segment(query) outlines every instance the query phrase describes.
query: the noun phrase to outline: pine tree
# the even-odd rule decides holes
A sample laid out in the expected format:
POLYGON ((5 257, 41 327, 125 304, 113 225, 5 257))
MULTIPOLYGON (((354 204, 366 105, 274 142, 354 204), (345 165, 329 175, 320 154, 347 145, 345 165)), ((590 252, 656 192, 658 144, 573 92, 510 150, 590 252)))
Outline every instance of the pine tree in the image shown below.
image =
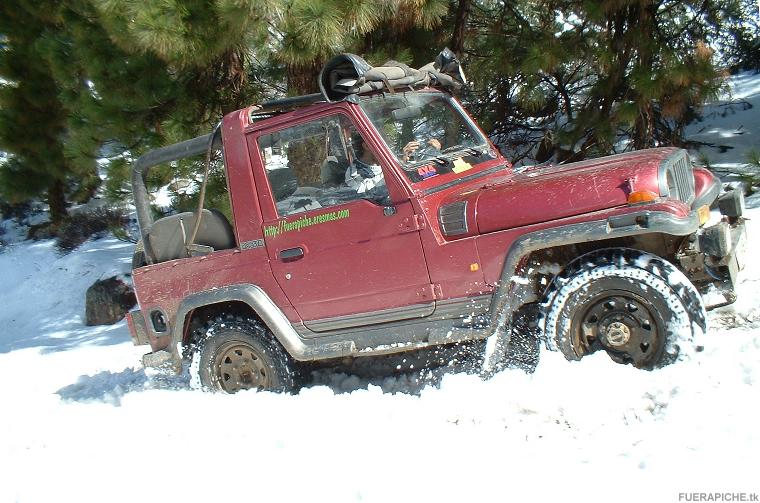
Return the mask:
POLYGON ((24 2, 5 2, 0 5, 0 95, 0 148, 10 154, 0 166, 0 195, 11 203, 46 194, 52 222, 58 225, 66 214, 66 189, 75 171, 64 154, 65 125, 67 113, 59 97, 60 90, 53 77, 51 69, 42 56, 41 41, 51 28, 54 20, 39 15, 46 6, 24 2))
POLYGON ((61 26, 56 35, 46 40, 46 55, 58 84, 62 89, 62 99, 68 110, 66 151, 69 157, 81 166, 94 165, 96 157, 111 158, 103 167, 107 175, 106 194, 115 199, 122 199, 130 194, 128 161, 148 149, 158 147, 166 141, 169 117, 176 111, 177 103, 184 103, 181 86, 164 63, 151 53, 128 53, 114 43, 100 22, 99 14, 87 0, 70 0, 59 4, 59 14, 62 20, 61 26))
MULTIPOLYGON (((259 86, 250 84, 246 61, 254 52, 245 46, 257 38, 253 27, 258 26, 252 12, 240 12, 239 2, 219 1, 211 4, 197 1, 145 3, 133 1, 68 0, 58 5, 63 25, 57 36, 48 40, 48 56, 58 81, 65 90, 65 103, 73 112, 69 117, 67 151, 82 163, 92 162, 91 149, 103 146, 98 153, 112 157, 105 167, 107 175, 106 194, 114 200, 129 197, 129 168, 131 161, 146 150, 208 132, 223 114, 253 102, 259 86)), ((171 177, 170 170, 165 167, 154 170, 156 184, 166 184, 171 177)), ((188 161, 180 164, 181 176, 189 178, 198 162, 188 161)))
POLYGON ((393 58, 413 64, 419 62, 428 63, 436 50, 429 43, 434 28, 438 26, 448 12, 449 4, 444 0, 283 0, 282 15, 275 24, 276 32, 273 60, 280 62, 286 66, 287 86, 289 94, 305 94, 317 91, 317 79, 319 71, 326 60, 340 52, 355 52, 363 55, 372 63, 379 64, 393 58))
POLYGON ((605 154, 618 150, 682 143, 683 126, 698 114, 700 105, 715 95, 723 82, 713 48, 726 27, 738 23, 742 15, 734 0, 677 1, 673 0, 545 0, 540 2, 518 1, 495 3, 479 0, 472 3, 469 30, 474 34, 465 57, 472 63, 470 73, 476 80, 474 103, 487 129, 492 129, 503 143, 511 145, 517 159, 529 154, 541 161, 549 159, 569 160, 605 154))
MULTIPOLYGON (((47 192, 56 221, 65 214, 65 199, 85 199, 99 183, 96 158, 108 156, 106 192, 117 198, 129 195, 128 178, 130 163, 145 150, 207 132, 226 112, 275 96, 316 92, 318 72, 327 59, 340 52, 356 52, 376 65, 392 58, 417 67, 428 62, 447 44, 459 54, 474 84, 464 97, 486 131, 513 147, 514 157, 571 160, 627 148, 682 143, 682 127, 698 113, 700 104, 717 91, 721 81, 715 47, 734 70, 751 63, 759 34, 757 19, 748 19, 753 0, 556 0, 495 2, 491 0, 163 0, 148 3, 137 0, 16 0, 0 5, 0 147, 9 153, 0 166, 0 189, 6 198, 19 198, 47 192)), ((178 170, 188 176, 196 163, 187 162, 171 169, 155 170, 156 183, 167 184, 178 170)))

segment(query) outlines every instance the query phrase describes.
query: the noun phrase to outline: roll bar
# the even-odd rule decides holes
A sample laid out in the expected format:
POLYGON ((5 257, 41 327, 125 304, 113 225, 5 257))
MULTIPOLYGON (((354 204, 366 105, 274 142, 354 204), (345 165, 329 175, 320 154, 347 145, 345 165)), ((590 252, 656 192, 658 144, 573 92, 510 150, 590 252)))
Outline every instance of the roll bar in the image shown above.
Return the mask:
POLYGON ((154 262, 154 254, 147 237, 153 222, 150 207, 150 203, 146 183, 147 176, 150 169, 157 165, 198 155, 206 152, 212 133, 150 151, 139 157, 134 165, 131 178, 133 194, 141 236, 145 252, 146 261, 150 264, 154 262))
MULTIPOLYGON (((215 133, 218 129, 214 132, 178 143, 153 150, 144 154, 137 159, 133 167, 131 180, 135 206, 147 263, 154 263, 155 256, 147 237, 153 222, 146 183, 147 176, 151 168, 157 165, 206 153, 209 147, 209 142, 214 134, 212 148, 222 146, 221 134, 215 133)), ((282 98, 267 101, 251 109, 251 120, 260 119, 259 114, 263 116, 323 101, 324 97, 318 93, 308 95, 282 98)))

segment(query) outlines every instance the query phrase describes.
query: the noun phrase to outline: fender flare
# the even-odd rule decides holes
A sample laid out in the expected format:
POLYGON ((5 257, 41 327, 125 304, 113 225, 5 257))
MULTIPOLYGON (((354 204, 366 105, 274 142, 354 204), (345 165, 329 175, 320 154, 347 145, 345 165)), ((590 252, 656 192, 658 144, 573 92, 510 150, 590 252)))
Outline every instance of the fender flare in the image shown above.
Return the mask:
POLYGON ((609 217, 605 219, 566 225, 530 232, 522 235, 514 241, 508 250, 497 288, 492 300, 489 315, 491 329, 488 339, 484 364, 484 372, 490 373, 498 369, 503 362, 503 358, 509 343, 513 312, 522 305, 522 301, 530 286, 521 283, 516 276, 520 262, 527 255, 535 251, 562 245, 575 244, 652 233, 660 233, 678 236, 686 236, 699 230, 699 218, 696 211, 692 211, 685 218, 661 211, 639 211, 609 217))
POLYGON ((299 336, 285 315, 263 289, 253 284, 238 284, 191 294, 182 300, 177 311, 176 320, 172 332, 172 350, 178 359, 181 355, 181 349, 185 327, 185 321, 189 313, 196 309, 209 305, 225 302, 238 301, 247 305, 256 313, 272 332, 275 337, 289 354, 297 360, 306 360, 313 359, 310 349, 299 336))

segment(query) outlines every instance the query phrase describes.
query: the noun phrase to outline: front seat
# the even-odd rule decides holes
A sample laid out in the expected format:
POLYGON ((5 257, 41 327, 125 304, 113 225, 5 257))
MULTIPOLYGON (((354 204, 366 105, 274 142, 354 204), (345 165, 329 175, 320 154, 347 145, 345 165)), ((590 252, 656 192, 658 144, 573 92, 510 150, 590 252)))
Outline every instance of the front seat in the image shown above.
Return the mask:
POLYGON ((337 187, 345 185, 345 174, 348 167, 348 163, 339 161, 337 156, 329 155, 321 164, 321 174, 320 178, 323 187, 329 188, 332 187, 337 187))

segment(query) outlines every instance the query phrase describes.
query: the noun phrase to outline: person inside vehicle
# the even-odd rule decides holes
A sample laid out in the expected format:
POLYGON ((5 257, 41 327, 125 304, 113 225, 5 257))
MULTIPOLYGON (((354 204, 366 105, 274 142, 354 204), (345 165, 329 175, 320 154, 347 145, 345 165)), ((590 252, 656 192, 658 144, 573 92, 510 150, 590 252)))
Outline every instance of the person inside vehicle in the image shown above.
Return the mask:
POLYGON ((350 156, 348 146, 350 139, 348 127, 350 127, 345 121, 341 120, 330 119, 326 124, 326 148, 327 156, 321 165, 320 176, 321 185, 325 188, 334 188, 345 186, 345 175, 347 168, 350 163, 350 156))
POLYGON ((435 138, 431 138, 425 142, 425 146, 421 148, 420 142, 416 140, 412 140, 405 145, 402 150, 402 159, 405 163, 413 160, 417 157, 420 156, 434 157, 439 154, 442 147, 441 142, 435 138))
POLYGON ((387 196, 388 193, 381 167, 370 150, 365 147, 363 138, 357 132, 350 135, 350 141, 351 161, 345 174, 345 183, 359 194, 370 199, 379 200, 387 196))

